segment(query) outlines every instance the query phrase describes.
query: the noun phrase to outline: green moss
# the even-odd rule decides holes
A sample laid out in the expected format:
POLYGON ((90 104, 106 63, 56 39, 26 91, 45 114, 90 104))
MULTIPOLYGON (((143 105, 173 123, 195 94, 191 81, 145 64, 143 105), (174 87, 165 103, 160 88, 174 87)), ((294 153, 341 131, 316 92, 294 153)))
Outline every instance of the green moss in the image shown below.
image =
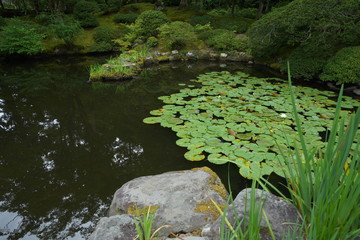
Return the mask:
POLYGON ((194 168, 190 170, 193 171, 203 171, 209 173, 211 177, 208 183, 210 186, 210 188, 217 192, 224 200, 226 200, 228 196, 227 190, 226 189, 219 179, 218 175, 208 167, 202 167, 200 168, 194 168))
MULTIPOLYGON (((209 201, 204 201, 196 205, 196 207, 194 211, 195 212, 207 214, 210 214, 213 218, 213 220, 219 219, 217 218, 221 216, 221 214, 211 200, 207 200, 209 201)), ((219 204, 218 206, 223 212, 224 208, 225 210, 226 204, 219 204)))
POLYGON ((136 203, 133 204, 129 206, 127 210, 127 214, 131 214, 136 216, 145 215, 149 211, 150 215, 151 214, 157 213, 156 212, 159 207, 160 206, 155 205, 151 206, 147 206, 140 208, 137 207, 136 203), (150 211, 149 209, 150 207, 150 211))

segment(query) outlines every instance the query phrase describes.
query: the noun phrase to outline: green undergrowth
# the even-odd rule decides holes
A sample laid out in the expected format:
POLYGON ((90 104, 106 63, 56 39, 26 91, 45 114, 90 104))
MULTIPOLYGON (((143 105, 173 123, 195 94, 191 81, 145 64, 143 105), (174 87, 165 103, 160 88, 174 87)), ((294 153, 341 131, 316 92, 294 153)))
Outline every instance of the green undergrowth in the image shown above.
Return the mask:
MULTIPOLYGON (((300 139, 297 133, 292 110, 290 103, 289 87, 283 80, 272 78, 255 78, 241 72, 234 74, 223 72, 214 72, 201 75, 192 84, 172 95, 159 97, 165 104, 162 108, 149 112, 154 116, 143 119, 145 123, 151 124, 158 123, 164 127, 171 128, 180 139, 175 144, 188 149, 184 157, 191 161, 207 160, 215 164, 234 163, 239 167, 240 174, 246 178, 255 179, 273 173, 284 176, 283 165, 292 163, 286 163, 283 158, 279 158, 280 153, 290 154, 293 150, 293 145, 284 138, 284 134, 299 144, 300 139)), ((325 144, 324 140, 334 117, 336 103, 333 99, 337 94, 306 87, 298 87, 295 89, 298 100, 297 106, 300 120, 303 126, 304 145, 298 144, 301 150, 305 147, 313 147, 322 148, 325 144)), ((360 102, 348 97, 343 97, 341 116, 345 123, 354 109, 359 106, 360 102)), ((350 155, 351 155, 360 136, 357 132, 357 138, 351 148, 350 155)))

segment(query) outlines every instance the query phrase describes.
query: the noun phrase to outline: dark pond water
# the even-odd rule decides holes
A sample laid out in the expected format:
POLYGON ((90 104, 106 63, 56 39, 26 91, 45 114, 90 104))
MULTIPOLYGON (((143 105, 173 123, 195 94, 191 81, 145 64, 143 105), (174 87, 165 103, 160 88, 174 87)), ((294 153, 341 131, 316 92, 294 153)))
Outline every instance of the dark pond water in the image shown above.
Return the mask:
MULTIPOLYGON (((207 165, 217 172, 226 183, 229 171, 232 187, 235 192, 245 187, 250 183, 239 177, 238 169, 225 166, 217 166, 204 162, 189 162, 182 157, 186 150, 175 145, 177 138, 173 131, 154 125, 143 124, 141 120, 149 115, 149 111, 158 108, 163 104, 156 97, 175 92, 181 88, 178 84, 187 82, 203 72, 225 70, 216 63, 189 63, 161 65, 145 72, 137 79, 121 84, 87 84, 89 64, 105 62, 106 57, 77 57, 41 60, 2 62, 0 69, 0 240, 11 239, 86 239, 99 217, 105 216, 113 194, 122 184, 136 177, 169 171, 187 169, 207 165)), ((231 71, 240 70, 259 76, 273 76, 270 72, 263 68, 238 64, 227 64, 226 69, 231 71)))

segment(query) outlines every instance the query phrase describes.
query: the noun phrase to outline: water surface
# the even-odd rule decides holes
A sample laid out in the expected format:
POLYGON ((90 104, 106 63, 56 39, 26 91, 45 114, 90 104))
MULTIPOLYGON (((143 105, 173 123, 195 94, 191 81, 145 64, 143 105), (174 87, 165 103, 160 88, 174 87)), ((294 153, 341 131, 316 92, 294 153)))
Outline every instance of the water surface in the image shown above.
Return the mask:
MULTIPOLYGON (((182 157, 186 150, 175 145, 177 137, 170 129, 163 128, 158 125, 149 125, 142 123, 142 119, 149 116, 149 111, 161 107, 162 102, 156 97, 173 93, 180 89, 179 83, 187 83, 191 79, 204 72, 224 70, 240 70, 259 76, 273 76, 270 72, 263 68, 240 64, 198 63, 184 63, 160 65, 146 71, 138 78, 128 82, 113 84, 87 84, 88 68, 91 64, 104 62, 107 57, 69 57, 41 60, 14 61, 2 62, 0 69, 0 240, 13 239, 35 240, 40 239, 85 239, 93 229, 99 217, 105 216, 114 192, 124 183, 136 177, 170 171, 187 169, 208 165, 226 182, 228 174, 228 167, 212 165, 205 162, 189 162, 182 157)), ((230 168, 233 191, 238 191, 248 184, 237 173, 238 169, 230 168)))

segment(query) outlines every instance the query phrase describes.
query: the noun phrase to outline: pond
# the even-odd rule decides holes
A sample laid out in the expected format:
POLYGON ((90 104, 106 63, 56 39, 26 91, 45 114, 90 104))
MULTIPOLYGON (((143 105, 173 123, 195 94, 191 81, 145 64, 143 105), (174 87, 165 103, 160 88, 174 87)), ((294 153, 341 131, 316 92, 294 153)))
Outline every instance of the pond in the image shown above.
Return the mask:
MULTIPOLYGON (((274 75, 264 67, 240 64, 198 63, 183 63, 159 65, 145 71, 140 77, 129 82, 114 84, 87 84, 88 69, 91 64, 104 62, 109 56, 102 57, 74 57, 2 62, 0 69, 0 240, 11 239, 33 240, 38 239, 86 239, 100 217, 105 216, 114 192, 124 183, 136 177, 192 168, 207 165, 220 175, 223 182, 227 182, 229 174, 233 191, 238 192, 250 183, 239 176, 238 169, 224 165, 220 166, 205 162, 191 162, 184 159, 186 149, 176 146, 177 136, 171 130, 155 125, 145 125, 142 120, 149 116, 149 111, 161 107, 162 103, 157 97, 172 94, 182 88, 178 83, 187 83, 201 73, 223 70, 234 71, 239 70, 261 77, 274 75)), ((275 176, 273 182, 282 181, 275 176)))

